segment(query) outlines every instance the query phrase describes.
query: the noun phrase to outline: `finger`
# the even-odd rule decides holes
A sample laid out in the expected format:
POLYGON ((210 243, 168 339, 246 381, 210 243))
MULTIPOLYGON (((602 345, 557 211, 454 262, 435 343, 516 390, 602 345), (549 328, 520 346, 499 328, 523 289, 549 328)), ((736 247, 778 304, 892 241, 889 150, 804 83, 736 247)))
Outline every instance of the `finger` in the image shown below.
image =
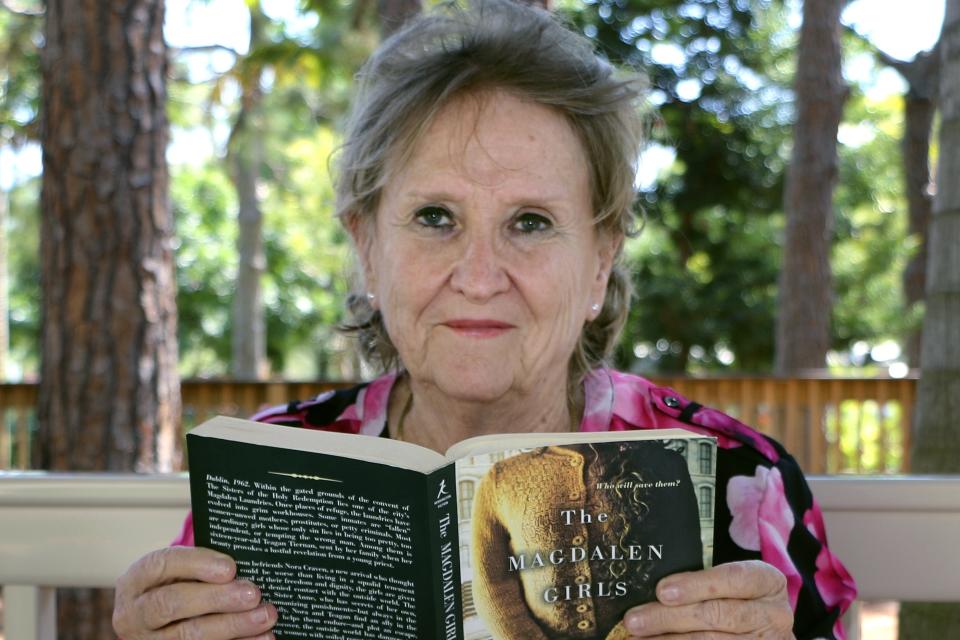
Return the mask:
POLYGON ((269 631, 277 621, 277 611, 270 603, 265 603, 252 610, 240 613, 230 613, 214 614, 181 621, 168 626, 160 631, 160 640, 234 640, 240 638, 266 638, 269 631))
POLYGON ((140 594, 154 587, 176 581, 197 581, 215 583, 226 583, 233 579, 236 569, 234 561, 228 555, 208 549, 195 547, 167 547, 150 553, 136 561, 117 581, 118 591, 140 594))
POLYGON ((657 586, 657 599, 664 604, 673 605, 687 604, 721 598, 749 600, 775 596, 786 593, 786 579, 780 571, 771 565, 759 560, 750 560, 720 565, 706 570, 675 574, 662 579, 657 586))
POLYGON ((752 638, 779 638, 792 627, 792 615, 789 608, 764 600, 751 601, 718 599, 686 605, 670 606, 653 603, 634 608, 624 616, 624 626, 631 635, 646 638, 678 633, 718 632, 739 635, 752 638))
POLYGON ((137 599, 134 606, 139 611, 142 622, 148 629, 158 629, 177 621, 211 614, 241 612, 251 610, 259 604, 261 596, 259 589, 252 582, 241 580, 222 585, 214 585, 197 582, 183 582, 162 586, 148 591, 137 599))

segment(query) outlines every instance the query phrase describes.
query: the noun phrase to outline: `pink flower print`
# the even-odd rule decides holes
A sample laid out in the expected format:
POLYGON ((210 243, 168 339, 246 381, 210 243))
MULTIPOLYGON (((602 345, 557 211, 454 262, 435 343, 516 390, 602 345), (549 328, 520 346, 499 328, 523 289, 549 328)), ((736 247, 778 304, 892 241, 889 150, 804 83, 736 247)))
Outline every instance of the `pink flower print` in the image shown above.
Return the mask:
POLYGON ((817 589, 828 609, 840 605, 841 612, 846 611, 855 598, 857 593, 855 581, 844 566, 828 548, 823 518, 818 504, 814 502, 812 508, 805 513, 803 519, 804 524, 811 533, 821 544, 821 549, 816 559, 817 570, 814 577, 817 589))
POLYGON ((183 523, 181 530, 178 536, 171 542, 171 546, 195 546, 192 511, 189 511, 183 523))
POLYGON ((821 544, 826 545, 826 534, 823 520, 822 513, 817 502, 814 500, 813 507, 804 514, 803 521, 805 526, 810 532, 821 544))
POLYGON ((787 549, 789 538, 795 523, 795 519, 785 494, 782 477, 778 469, 758 465, 753 477, 735 476, 730 479, 727 489, 727 503, 733 517, 729 532, 734 543, 744 549, 760 552, 762 559, 780 570, 787 579, 788 594, 791 606, 795 607, 802 580, 798 571, 787 549))
POLYGON ((769 470, 761 466, 757 466, 755 477, 741 476, 734 476, 728 481, 727 496, 727 503, 733 517, 729 532, 732 540, 741 548, 753 551, 760 551, 760 535, 758 522, 759 508, 769 470))

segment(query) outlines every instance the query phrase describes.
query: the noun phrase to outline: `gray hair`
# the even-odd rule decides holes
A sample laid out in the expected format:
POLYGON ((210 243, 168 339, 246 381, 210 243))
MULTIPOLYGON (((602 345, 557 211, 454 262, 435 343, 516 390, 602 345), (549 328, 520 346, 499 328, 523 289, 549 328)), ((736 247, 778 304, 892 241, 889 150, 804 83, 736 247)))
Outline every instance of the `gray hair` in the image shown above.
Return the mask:
MULTIPOLYGON (((455 96, 488 90, 504 90, 556 110, 567 119, 583 145, 590 165, 590 184, 596 229, 622 237, 634 232, 635 179, 638 157, 644 137, 644 119, 640 110, 647 83, 639 74, 621 74, 595 53, 591 41, 567 28, 548 12, 510 0, 479 0, 462 9, 448 2, 421 16, 383 43, 358 73, 358 91, 339 160, 336 189, 337 215, 347 226, 370 223, 378 208, 381 195, 392 167, 402 166, 439 111, 455 96)), ((586 372, 599 365, 610 355, 626 320, 632 294, 631 277, 617 251, 602 308, 595 319, 586 323, 570 362, 570 384, 578 384, 586 372)), ((362 355, 370 363, 388 369, 401 364, 378 311, 373 310, 363 290, 351 293, 347 305, 353 319, 342 327, 358 336, 362 355)))

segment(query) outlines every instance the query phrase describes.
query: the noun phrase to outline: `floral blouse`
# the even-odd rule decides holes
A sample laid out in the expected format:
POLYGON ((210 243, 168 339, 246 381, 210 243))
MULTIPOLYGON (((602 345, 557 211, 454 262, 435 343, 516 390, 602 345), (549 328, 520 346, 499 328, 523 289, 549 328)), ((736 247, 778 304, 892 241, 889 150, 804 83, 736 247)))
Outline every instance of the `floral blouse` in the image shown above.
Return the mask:
MULTIPOLYGON (((798 640, 820 639, 845 640, 845 634, 839 618, 857 595, 854 580, 828 547, 821 511, 794 459, 777 442, 718 411, 689 400, 670 389, 659 387, 638 376, 607 369, 595 369, 585 378, 585 411, 579 428, 583 431, 609 431, 679 427, 717 438, 718 446, 714 546, 714 564, 758 558, 778 568, 786 576, 789 599, 795 613, 794 634, 798 640)), ((398 374, 392 373, 354 388, 327 392, 308 402, 294 402, 257 413, 252 419, 270 423, 375 436, 386 436, 387 403, 398 374)), ((176 544, 193 544, 192 522, 189 517, 176 544)))

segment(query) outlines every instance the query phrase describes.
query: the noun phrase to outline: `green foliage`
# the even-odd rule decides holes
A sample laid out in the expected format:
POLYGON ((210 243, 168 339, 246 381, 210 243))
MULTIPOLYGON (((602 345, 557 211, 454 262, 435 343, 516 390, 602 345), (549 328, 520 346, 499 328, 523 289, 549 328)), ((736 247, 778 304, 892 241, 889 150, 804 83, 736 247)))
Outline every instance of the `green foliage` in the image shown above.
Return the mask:
MULTIPOLYGON (((838 408, 832 408, 826 417, 826 436, 831 449, 828 455, 828 469, 834 472, 865 474, 899 473, 904 471, 905 458, 903 428, 908 422, 902 402, 885 402, 848 400, 840 403, 838 408)), ((906 412, 912 411, 912 407, 907 407, 906 412)))
MULTIPOLYGON (((783 236, 783 183, 790 144, 795 32, 787 26, 786 7, 774 0, 593 0, 582 5, 564 5, 571 22, 596 39, 611 60, 643 71, 650 79, 650 98, 659 116, 652 131, 653 141, 676 152, 674 164, 642 199, 647 221, 643 235, 630 246, 638 297, 616 358, 618 365, 642 371, 683 371, 694 373, 720 369, 763 372, 772 366, 774 325, 783 236)), ((836 192, 837 230, 833 252, 835 295, 833 348, 843 351, 857 340, 876 342, 901 336, 911 319, 903 310, 899 277, 913 244, 905 241, 905 210, 896 138, 901 130, 899 101, 868 105, 856 86, 846 112, 846 128, 863 128, 870 134, 861 145, 840 147, 840 183, 836 192)), ((863 42, 845 42, 851 52, 863 52, 863 42)))
POLYGON ((335 335, 335 327, 340 323, 347 292, 346 287, 350 259, 346 237, 339 222, 333 218, 334 196, 328 169, 328 160, 338 143, 338 137, 328 128, 318 128, 313 135, 295 140, 287 147, 286 156, 291 168, 282 187, 270 190, 264 200, 265 210, 269 212, 265 232, 265 243, 270 275, 265 283, 265 301, 267 306, 268 354, 274 369, 295 377, 341 376, 348 358, 343 341, 335 335))
POLYGON ((776 242, 780 218, 751 215, 717 206, 689 221, 690 231, 679 242, 666 225, 650 223, 641 237, 630 245, 638 296, 617 357, 620 362, 633 362, 647 370, 700 372, 722 368, 758 370, 766 366, 772 349, 773 317, 776 296, 775 267, 780 252, 776 242))
POLYGON ((917 249, 917 238, 907 238, 907 206, 903 190, 904 181, 899 139, 903 125, 902 99, 896 97, 874 103, 861 94, 853 94, 847 105, 845 130, 841 130, 841 137, 851 141, 840 146, 840 176, 835 196, 836 210, 835 239, 831 261, 836 295, 833 332, 833 349, 844 350, 857 340, 875 343, 887 339, 901 339, 920 318, 905 312, 901 276, 908 261, 917 249))
POLYGON ((21 371, 24 379, 36 379, 39 368, 40 313, 39 302, 41 298, 39 251, 39 208, 40 178, 22 182, 7 194, 9 205, 6 231, 7 237, 8 301, 9 311, 10 361, 15 363, 21 371))
POLYGON ((615 1, 587 2, 580 11, 568 5, 568 19, 597 41, 610 60, 642 70, 650 78, 650 98, 659 116, 652 131, 654 141, 675 151, 674 165, 642 199, 647 221, 643 236, 630 247, 638 300, 631 313, 625 339, 617 355, 618 365, 636 370, 697 371, 733 367, 751 370, 768 369, 772 356, 773 316, 778 272, 780 216, 785 150, 789 132, 789 95, 786 86, 792 37, 779 4, 764 0, 726 2, 642 0, 615 1))
POLYGON ((40 66, 38 44, 41 37, 42 17, 34 15, 22 15, 0 10, 0 146, 18 146, 31 139, 37 139, 39 135, 37 116, 40 96, 40 66))
MULTIPOLYGON (((264 234, 267 269, 262 282, 266 307, 267 349, 272 369, 294 377, 338 376, 350 365, 343 342, 332 335, 339 320, 346 293, 347 242, 338 222, 332 218, 333 204, 332 184, 327 175, 327 159, 337 145, 337 136, 328 128, 317 128, 311 136, 297 138, 282 152, 290 169, 279 182, 266 183, 262 205, 265 212, 264 234)), ((216 159, 201 167, 181 166, 172 173, 172 196, 177 228, 177 266, 179 333, 182 376, 226 376, 231 350, 231 312, 237 266, 236 245, 236 197, 233 187, 216 159)))
POLYGON ((208 164, 199 167, 185 166, 173 168, 171 176, 171 197, 175 220, 177 241, 176 262, 178 329, 181 374, 188 377, 225 375, 230 356, 230 309, 237 267, 236 244, 237 225, 229 213, 236 210, 235 195, 231 184, 217 164, 208 164))
MULTIPOLYGON (((363 8, 344 3, 304 2, 301 9, 316 19, 300 21, 313 27, 297 29, 268 15, 257 0, 248 1, 253 28, 250 53, 237 59, 231 69, 209 82, 190 84, 188 68, 181 68, 170 94, 177 107, 171 120, 184 129, 230 128, 229 154, 245 153, 236 134, 240 117, 250 118, 263 153, 257 192, 264 218, 263 231, 266 272, 261 283, 266 314, 267 354, 272 371, 292 377, 348 377, 357 375, 342 338, 335 334, 345 296, 346 239, 333 217, 333 193, 327 162, 338 141, 329 124, 337 122, 347 108, 353 73, 375 44, 373 18, 356 15, 363 8), (262 95, 260 106, 242 113, 237 95, 252 95, 256 86, 262 95)), ((203 170, 202 182, 222 197, 205 201, 217 210, 198 215, 205 205, 189 201, 198 185, 187 167, 174 178, 185 192, 177 209, 186 219, 204 222, 190 226, 190 238, 183 236, 181 250, 187 257, 178 261, 181 286, 192 286, 180 299, 181 350, 187 375, 224 375, 228 369, 233 288, 236 266, 236 198, 224 164, 212 160, 203 170), (211 283, 205 293, 198 286, 206 279, 211 283)), ((216 143, 222 159, 226 159, 227 140, 216 143)))

